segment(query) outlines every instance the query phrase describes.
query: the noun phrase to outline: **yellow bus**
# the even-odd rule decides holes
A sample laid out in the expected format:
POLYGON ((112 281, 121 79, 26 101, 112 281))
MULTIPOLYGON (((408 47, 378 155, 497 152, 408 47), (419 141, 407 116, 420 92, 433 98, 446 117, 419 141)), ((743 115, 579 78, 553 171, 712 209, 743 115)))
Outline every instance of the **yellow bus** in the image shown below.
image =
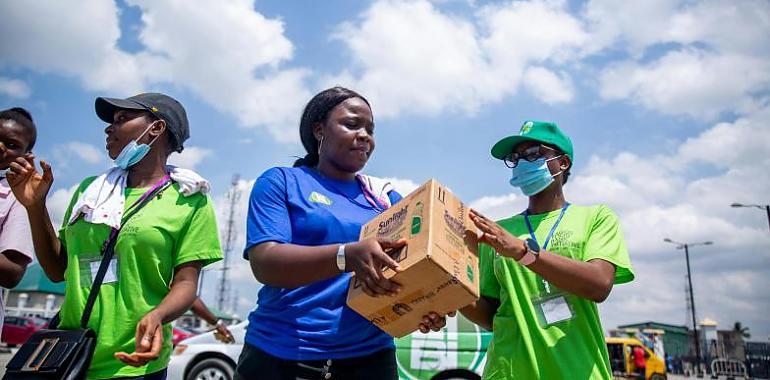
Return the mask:
POLYGON ((606 337, 606 341, 614 379, 635 379, 637 372, 633 362, 632 353, 633 348, 637 346, 642 348, 645 352, 646 364, 645 379, 650 380, 662 380, 667 379, 665 361, 645 346, 636 338, 606 337))

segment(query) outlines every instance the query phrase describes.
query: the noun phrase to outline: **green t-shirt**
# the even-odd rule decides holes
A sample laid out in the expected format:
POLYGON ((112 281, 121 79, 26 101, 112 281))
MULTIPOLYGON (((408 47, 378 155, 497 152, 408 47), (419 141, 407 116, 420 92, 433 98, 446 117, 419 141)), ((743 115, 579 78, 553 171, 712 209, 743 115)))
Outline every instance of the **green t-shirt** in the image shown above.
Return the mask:
MULTIPOLYGON (((149 202, 122 227, 116 243, 115 254, 117 261, 117 281, 102 284, 88 324, 97 334, 97 344, 88 373, 88 379, 136 376, 157 372, 167 367, 172 347, 172 328, 169 323, 163 326, 164 340, 160 357, 142 367, 128 366, 112 356, 116 352, 134 353, 136 326, 140 319, 159 304, 169 292, 175 267, 191 261, 202 261, 205 266, 222 258, 215 215, 210 197, 199 193, 186 197, 179 192, 178 184, 173 184, 149 202)), ((61 328, 78 328, 91 286, 91 264, 98 268, 103 244, 109 235, 110 226, 88 223, 81 217, 71 224, 67 223, 74 203, 94 178, 87 178, 77 189, 65 214, 64 223, 59 233, 60 239, 67 252, 66 284, 65 299, 60 312, 61 328)), ((149 188, 127 188, 125 192, 127 208, 142 196, 149 188)))
MULTIPOLYGON (((608 380, 612 378, 604 335, 595 302, 565 293, 565 298, 575 317, 542 328, 533 302, 545 294, 542 279, 532 271, 509 258, 497 255, 490 246, 481 243, 480 250, 481 292, 483 296, 499 299, 500 305, 493 319, 493 338, 489 348, 484 379, 597 379, 608 380)), ((615 284, 631 282, 634 276, 620 226, 615 214, 605 206, 585 207, 570 205, 548 244, 547 251, 580 261, 602 259, 616 265, 615 284)), ((560 209, 554 211, 529 217, 537 241, 542 245, 560 213, 560 209)), ((530 236, 523 214, 497 222, 505 229, 522 240, 530 236)), ((560 291, 551 285, 551 293, 560 291)))

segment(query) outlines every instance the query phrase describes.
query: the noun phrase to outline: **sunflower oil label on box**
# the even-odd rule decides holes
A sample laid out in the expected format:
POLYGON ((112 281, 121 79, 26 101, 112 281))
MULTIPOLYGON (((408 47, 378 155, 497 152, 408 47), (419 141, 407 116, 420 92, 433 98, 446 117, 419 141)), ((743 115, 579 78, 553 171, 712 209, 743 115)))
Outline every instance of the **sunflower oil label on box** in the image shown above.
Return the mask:
POLYGON ((397 274, 390 268, 383 270, 384 275, 401 285, 401 292, 395 296, 370 297, 363 292, 361 281, 355 276, 351 279, 347 303, 354 310, 394 337, 402 337, 416 330, 424 315, 432 311, 443 314, 454 311, 475 301, 479 296, 477 241, 476 229, 469 217, 468 207, 436 180, 430 180, 361 228, 360 239, 377 238, 396 240, 403 238, 407 240, 407 246, 389 253, 399 263, 403 271, 397 274))

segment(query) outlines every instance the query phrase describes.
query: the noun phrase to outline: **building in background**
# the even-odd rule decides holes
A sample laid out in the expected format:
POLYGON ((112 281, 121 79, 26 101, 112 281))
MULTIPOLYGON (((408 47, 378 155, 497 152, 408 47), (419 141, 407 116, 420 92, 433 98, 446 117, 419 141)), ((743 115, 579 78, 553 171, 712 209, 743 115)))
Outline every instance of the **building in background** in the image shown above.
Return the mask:
POLYGON ((674 357, 684 357, 694 355, 694 349, 692 343, 692 334, 688 327, 681 325, 674 325, 651 321, 638 323, 622 325, 618 326, 618 330, 637 329, 641 331, 648 330, 659 330, 663 332, 661 335, 665 354, 674 357))
MULTIPOLYGON (((749 376, 759 378, 770 378, 770 342, 748 342, 737 322, 735 328, 728 330, 719 330, 717 321, 706 318, 699 323, 698 336, 701 348, 701 361, 706 372, 710 374, 712 360, 723 360, 736 361, 744 364, 749 376)), ((695 358, 694 344, 691 331, 685 325, 674 325, 650 321, 640 323, 621 325, 615 330, 610 331, 611 336, 632 336, 637 332, 650 334, 662 337, 663 346, 666 355, 671 355, 673 363, 673 373, 691 372, 695 358)))
POLYGON ((3 295, 5 303, 5 312, 7 316, 30 316, 44 318, 50 318, 58 312, 64 300, 65 282, 55 283, 50 281, 38 263, 33 263, 28 266, 24 276, 20 283, 14 288, 6 291, 3 295))
POLYGON ((747 342, 744 338, 744 332, 742 331, 733 329, 729 330, 718 330, 718 322, 708 319, 704 319, 700 324, 701 328, 700 332, 700 336, 704 353, 710 357, 717 357, 729 359, 734 359, 742 361, 746 361, 746 346, 747 342))

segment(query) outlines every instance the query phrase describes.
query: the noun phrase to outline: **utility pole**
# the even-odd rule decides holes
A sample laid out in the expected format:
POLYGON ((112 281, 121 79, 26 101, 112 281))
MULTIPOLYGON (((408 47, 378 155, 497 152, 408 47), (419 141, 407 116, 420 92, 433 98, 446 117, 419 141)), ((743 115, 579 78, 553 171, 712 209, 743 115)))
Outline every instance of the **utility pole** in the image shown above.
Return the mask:
POLYGON ((230 287, 228 276, 229 266, 228 259, 233 249, 234 242, 236 237, 236 233, 234 229, 235 223, 235 211, 241 195, 238 185, 239 181, 239 174, 234 175, 231 183, 231 187, 227 194, 227 198, 229 202, 229 211, 227 221, 227 229, 225 235, 225 242, 223 252, 224 256, 222 262, 220 282, 217 295, 217 307, 222 313, 226 305, 227 299, 229 295, 230 287))
POLYGON ((698 377, 702 377, 701 372, 701 357, 699 339, 696 321, 696 312, 694 300, 692 282, 689 258, 688 243, 683 245, 685 253, 687 266, 687 270, 688 286, 690 294, 690 299, 692 314, 692 322, 695 346, 696 350, 696 362, 697 368, 696 373, 698 377))
POLYGON ((699 245, 711 245, 714 243, 710 241, 695 243, 680 243, 667 238, 663 241, 677 245, 677 249, 684 249, 686 261, 690 305, 692 312, 693 340, 694 339, 696 355, 696 376, 702 379, 703 375, 701 369, 701 365, 700 340, 698 334, 696 318, 696 312, 694 299, 689 257, 689 247, 699 245))
POLYGON ((691 307, 690 294, 690 289, 688 285, 688 278, 686 275, 684 278, 685 282, 684 283, 685 296, 686 304, 686 314, 683 325, 687 325, 690 322, 692 313, 691 307))

